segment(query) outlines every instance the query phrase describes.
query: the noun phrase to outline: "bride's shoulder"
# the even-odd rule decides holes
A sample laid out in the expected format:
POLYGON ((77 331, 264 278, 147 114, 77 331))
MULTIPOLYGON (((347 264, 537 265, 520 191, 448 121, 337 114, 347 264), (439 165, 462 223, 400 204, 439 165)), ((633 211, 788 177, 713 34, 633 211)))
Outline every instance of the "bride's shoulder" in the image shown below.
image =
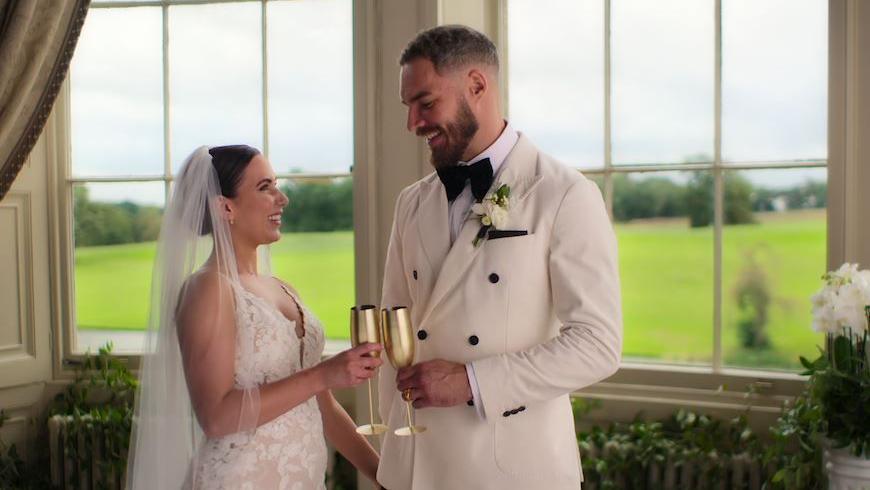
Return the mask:
POLYGON ((225 276, 210 270, 199 270, 188 277, 180 291, 175 320, 178 328, 178 336, 183 352, 191 353, 199 346, 211 345, 215 334, 220 333, 222 339, 233 339, 231 333, 235 328, 235 311, 236 305, 231 283, 225 276))
POLYGON ((186 310, 208 308, 214 308, 225 300, 229 300, 232 305, 233 295, 231 282, 225 276, 214 270, 203 268, 190 275, 182 287, 178 305, 178 313, 183 314, 186 310))

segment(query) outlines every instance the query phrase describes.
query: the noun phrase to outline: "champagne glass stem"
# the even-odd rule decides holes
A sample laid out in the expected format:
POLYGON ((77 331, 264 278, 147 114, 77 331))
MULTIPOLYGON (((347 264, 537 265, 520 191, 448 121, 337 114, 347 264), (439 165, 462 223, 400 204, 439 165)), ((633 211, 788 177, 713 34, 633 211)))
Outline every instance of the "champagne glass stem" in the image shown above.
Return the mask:
POLYGON ((411 416, 412 418, 411 411, 411 403, 410 401, 406 401, 406 406, 407 426, 410 428, 414 427, 412 425, 411 416))
POLYGON ((371 425, 373 428, 375 424, 374 422, 374 418, 373 399, 372 382, 370 378, 368 381, 368 393, 370 412, 370 417, 371 425))

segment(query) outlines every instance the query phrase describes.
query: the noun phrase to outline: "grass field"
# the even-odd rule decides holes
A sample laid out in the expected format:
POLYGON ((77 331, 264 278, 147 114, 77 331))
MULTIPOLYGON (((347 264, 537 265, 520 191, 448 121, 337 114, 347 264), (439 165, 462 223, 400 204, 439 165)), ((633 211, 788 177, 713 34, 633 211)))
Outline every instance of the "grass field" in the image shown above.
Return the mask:
MULTIPOLYGON (((825 226, 824 211, 759 214, 759 224, 725 227, 723 235, 723 351, 728 365, 762 367, 797 367, 797 356, 813 354, 820 338, 810 330, 809 296, 818 288, 825 268, 825 226), (754 263, 764 269, 771 298, 767 328, 773 347, 762 351, 746 351, 739 346, 736 322, 739 315, 733 290, 742 271, 754 263)), ((713 236, 711 228, 690 229, 684 220, 655 220, 617 225, 625 323, 625 356, 694 363, 709 363, 713 353, 713 236)), ((79 329, 142 329, 146 321, 154 243, 76 248, 76 303, 79 329)), ((351 232, 287 234, 272 248, 274 274, 294 284, 306 303, 321 318, 330 337, 347 337, 347 311, 353 301, 353 236, 351 232)))

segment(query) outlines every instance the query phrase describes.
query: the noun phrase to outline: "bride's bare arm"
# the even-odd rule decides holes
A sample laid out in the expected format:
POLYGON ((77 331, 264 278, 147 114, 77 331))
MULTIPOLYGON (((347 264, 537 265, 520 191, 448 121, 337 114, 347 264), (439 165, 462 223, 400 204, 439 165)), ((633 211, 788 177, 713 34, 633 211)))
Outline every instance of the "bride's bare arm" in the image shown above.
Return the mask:
MULTIPOLYGON (((238 432, 241 412, 243 407, 244 390, 234 389, 236 331, 233 294, 230 285, 213 273, 201 273, 189 281, 177 315, 179 341, 187 383, 192 405, 200 425, 207 436, 214 438, 238 432)), ((364 344, 333 357, 329 360, 280 380, 259 386, 259 412, 256 422, 257 426, 265 424, 324 390, 353 386, 373 376, 375 371, 366 368, 377 367, 381 361, 363 355, 381 347, 376 344, 364 344)))
POLYGON ((360 471, 371 480, 376 483, 376 476, 379 460, 378 454, 365 438, 356 432, 355 423, 333 396, 331 391, 327 390, 317 395, 317 399, 322 416, 325 435, 332 445, 360 471))

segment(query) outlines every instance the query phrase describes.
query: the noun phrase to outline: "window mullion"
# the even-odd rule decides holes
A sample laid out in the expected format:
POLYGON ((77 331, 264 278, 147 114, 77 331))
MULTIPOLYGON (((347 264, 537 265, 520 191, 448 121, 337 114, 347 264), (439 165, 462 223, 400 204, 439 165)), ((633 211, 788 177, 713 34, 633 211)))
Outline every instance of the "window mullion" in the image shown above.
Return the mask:
POLYGON ((604 4, 604 124, 604 191, 606 210, 613 220, 613 191, 611 138, 612 136, 612 122, 611 113, 612 109, 611 98, 611 0, 603 0, 604 4))
POLYGON ((262 123, 263 133, 263 153, 268 160, 269 156, 269 128, 268 105, 268 52, 267 29, 267 9, 266 0, 261 0, 261 43, 262 47, 261 51, 262 59, 261 63, 262 71, 262 113, 263 119, 262 123))
POLYGON ((164 172, 165 186, 164 184, 165 196, 164 205, 169 202, 170 194, 170 187, 169 183, 172 175, 170 141, 170 112, 169 61, 169 30, 168 5, 164 4, 161 8, 162 12, 162 65, 163 71, 162 76, 163 88, 163 126, 164 148, 164 172))
POLYGON ((721 0, 715 0, 714 25, 715 48, 714 77, 715 88, 714 95, 714 160, 713 164, 714 184, 714 288, 713 335, 713 371, 719 373, 722 368, 722 302, 723 296, 722 257, 723 253, 722 240, 723 225, 724 191, 721 144, 722 102, 722 35, 721 0))

